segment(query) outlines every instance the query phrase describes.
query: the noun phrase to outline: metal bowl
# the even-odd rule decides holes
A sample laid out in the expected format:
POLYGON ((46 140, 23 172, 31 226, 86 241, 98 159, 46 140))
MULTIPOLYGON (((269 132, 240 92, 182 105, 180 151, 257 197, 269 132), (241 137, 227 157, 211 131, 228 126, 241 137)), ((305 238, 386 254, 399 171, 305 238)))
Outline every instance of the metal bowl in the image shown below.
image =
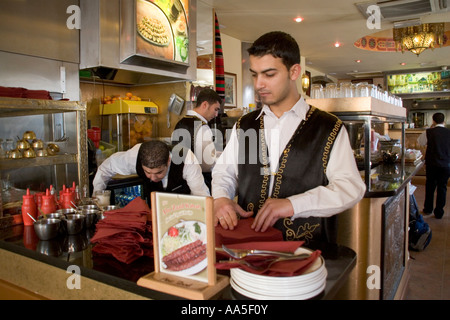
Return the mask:
POLYGON ((56 213, 59 213, 64 215, 71 214, 76 214, 77 212, 74 208, 71 208, 67 209, 60 209, 56 210, 56 213))
POLYGON ((53 219, 60 219, 60 220, 64 218, 66 216, 62 213, 58 213, 54 212, 56 213, 52 213, 46 214, 45 213, 44 218, 53 219))
POLYGON ((39 149, 34 152, 36 152, 36 156, 39 157, 46 157, 48 156, 48 152, 47 149, 39 149))
POLYGON ((91 210, 99 210, 99 207, 97 205, 93 204, 84 204, 86 205, 82 205, 78 206, 78 211, 91 210))
POLYGON ((85 219, 86 219, 85 215, 79 214, 67 214, 65 218, 62 219, 65 229, 69 235, 72 235, 80 233, 83 229, 85 225, 85 219))
POLYGON ((31 148, 24 150, 23 153, 23 157, 26 158, 35 158, 36 156, 36 155, 35 151, 31 148))
POLYGON ((38 139, 34 139, 32 142, 32 147, 36 150, 40 150, 44 148, 44 142, 42 140, 38 139))
POLYGON ((24 131, 23 138, 25 140, 32 140, 36 139, 36 135, 35 132, 31 131, 26 131, 25 133, 24 131))
POLYGON ((78 212, 86 217, 85 222, 86 227, 89 228, 95 225, 98 220, 97 218, 98 216, 101 212, 100 210, 90 209, 83 209, 78 212))
POLYGON ((109 211, 119 209, 119 206, 113 205, 109 205, 107 206, 103 206, 102 205, 101 210, 105 211, 109 211))
POLYGON ((34 223, 34 229, 39 239, 44 241, 49 240, 54 238, 58 235, 60 227, 61 221, 62 220, 57 219, 53 219, 46 218, 38 220, 34 223))
POLYGON ((19 159, 23 157, 21 151, 17 149, 16 149, 9 151, 8 157, 12 159, 19 159))
POLYGON ((17 143, 17 149, 22 150, 22 151, 25 150, 29 149, 31 146, 29 142, 27 140, 23 139, 24 140, 18 140, 17 143))

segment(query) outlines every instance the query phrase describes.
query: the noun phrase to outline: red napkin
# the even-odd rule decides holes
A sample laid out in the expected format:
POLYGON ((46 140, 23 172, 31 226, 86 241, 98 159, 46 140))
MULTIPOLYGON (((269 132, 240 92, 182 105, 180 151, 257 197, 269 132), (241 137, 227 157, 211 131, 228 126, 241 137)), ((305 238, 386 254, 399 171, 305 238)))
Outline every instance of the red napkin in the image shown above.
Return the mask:
POLYGON ((140 257, 144 255, 153 257, 151 230, 151 225, 146 218, 152 213, 144 200, 138 197, 133 200, 126 206, 116 210, 108 211, 104 213, 105 217, 96 224, 96 231, 90 242, 95 243, 93 252, 103 255, 111 255, 120 261, 128 264, 140 257))
POLYGON ((225 230, 219 224, 215 229, 215 239, 216 247, 221 247, 223 243, 226 245, 236 243, 254 241, 283 241, 283 236, 280 230, 272 227, 268 228, 265 232, 257 232, 250 228, 255 218, 240 219, 237 226, 232 230, 225 230))
MULTIPOLYGON (((256 270, 242 263, 236 262, 237 263, 224 262, 215 264, 216 268, 219 269, 225 270, 233 268, 240 268, 248 272, 261 275, 282 277, 302 275, 321 254, 321 250, 317 250, 312 252, 310 257, 304 260, 294 260, 277 262, 269 266, 270 261, 275 257, 261 256, 248 256, 242 259, 256 266, 264 269, 260 270, 256 270)), ((294 253, 300 246, 304 245, 302 241, 270 241, 266 242, 251 242, 229 245, 226 246, 233 249, 255 249, 276 251, 289 252, 294 253)), ((233 258, 226 254, 228 257, 233 258)))

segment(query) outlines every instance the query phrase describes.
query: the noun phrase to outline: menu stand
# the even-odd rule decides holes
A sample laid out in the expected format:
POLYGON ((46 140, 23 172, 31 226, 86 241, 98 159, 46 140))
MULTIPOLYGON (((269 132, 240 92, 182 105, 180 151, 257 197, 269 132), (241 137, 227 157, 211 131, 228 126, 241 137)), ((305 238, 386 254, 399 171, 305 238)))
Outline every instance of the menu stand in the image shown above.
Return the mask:
POLYGON ((215 242, 213 218, 213 199, 209 197, 203 197, 187 195, 152 192, 151 196, 152 210, 152 221, 155 271, 142 277, 137 281, 138 285, 155 290, 193 300, 204 300, 212 297, 228 286, 230 277, 223 275, 217 275, 215 267, 215 242), (187 233, 199 237, 185 243, 181 240, 187 233), (168 253, 166 247, 173 243, 177 243, 180 241, 179 247, 168 253), (182 260, 176 258, 183 256, 182 260))

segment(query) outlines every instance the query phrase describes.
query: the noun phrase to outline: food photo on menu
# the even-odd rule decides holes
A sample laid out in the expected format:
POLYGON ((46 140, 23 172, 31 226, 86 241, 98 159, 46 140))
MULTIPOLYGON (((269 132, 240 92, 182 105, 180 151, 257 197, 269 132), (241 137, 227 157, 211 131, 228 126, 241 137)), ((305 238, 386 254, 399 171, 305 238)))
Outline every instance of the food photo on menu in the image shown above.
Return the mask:
POLYGON ((208 282, 207 243, 207 232, 205 212, 205 201, 204 197, 189 196, 172 194, 158 193, 156 197, 157 207, 157 237, 159 270, 164 273, 187 278, 204 282, 208 282))

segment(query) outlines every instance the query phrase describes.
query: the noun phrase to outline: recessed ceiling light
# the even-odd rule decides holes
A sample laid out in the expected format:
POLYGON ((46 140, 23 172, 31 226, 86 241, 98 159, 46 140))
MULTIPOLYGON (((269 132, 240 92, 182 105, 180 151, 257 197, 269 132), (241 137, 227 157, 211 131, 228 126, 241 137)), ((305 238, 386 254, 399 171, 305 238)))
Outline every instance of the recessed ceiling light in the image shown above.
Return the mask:
POLYGON ((303 18, 299 16, 295 18, 294 17, 294 21, 298 23, 302 22, 303 20, 303 18))
POLYGON ((338 42, 335 42, 334 45, 337 49, 339 47, 342 45, 338 42))
POLYGON ((400 65, 405 66, 406 64, 407 63, 404 62, 400 63, 400 65))
POLYGON ((355 60, 356 63, 361 63, 361 60, 357 59, 359 60, 355 60))

